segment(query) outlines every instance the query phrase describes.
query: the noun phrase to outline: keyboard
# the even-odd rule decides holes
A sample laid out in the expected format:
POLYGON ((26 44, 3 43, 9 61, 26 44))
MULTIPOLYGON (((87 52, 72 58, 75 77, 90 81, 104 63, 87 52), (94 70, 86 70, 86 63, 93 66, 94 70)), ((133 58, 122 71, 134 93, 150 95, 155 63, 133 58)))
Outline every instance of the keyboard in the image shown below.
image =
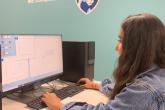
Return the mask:
MULTIPOLYGON (((66 87, 64 87, 61 89, 53 91, 53 93, 55 93, 61 100, 67 98, 67 97, 71 97, 79 93, 85 89, 85 87, 81 86, 74 85, 70 85, 66 87)), ((28 107, 38 110, 44 108, 48 106, 41 100, 41 97, 38 97, 28 103, 27 104, 28 107)))

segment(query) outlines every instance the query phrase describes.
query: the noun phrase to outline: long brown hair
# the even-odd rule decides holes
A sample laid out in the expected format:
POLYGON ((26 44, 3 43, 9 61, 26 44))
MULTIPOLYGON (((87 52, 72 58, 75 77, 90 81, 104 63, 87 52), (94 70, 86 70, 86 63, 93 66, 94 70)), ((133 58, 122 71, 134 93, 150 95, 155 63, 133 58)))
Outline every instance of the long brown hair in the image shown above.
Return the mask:
POLYGON ((123 22, 121 26, 122 31, 123 29, 124 34, 122 37, 122 51, 120 56, 119 57, 117 66, 113 73, 115 81, 115 85, 111 95, 111 99, 114 99, 117 94, 126 86, 126 83, 129 83, 133 81, 137 75, 145 71, 150 68, 155 64, 161 68, 165 68, 165 27, 163 23, 156 16, 149 14, 144 13, 146 14, 140 14, 132 16, 127 17, 123 22))

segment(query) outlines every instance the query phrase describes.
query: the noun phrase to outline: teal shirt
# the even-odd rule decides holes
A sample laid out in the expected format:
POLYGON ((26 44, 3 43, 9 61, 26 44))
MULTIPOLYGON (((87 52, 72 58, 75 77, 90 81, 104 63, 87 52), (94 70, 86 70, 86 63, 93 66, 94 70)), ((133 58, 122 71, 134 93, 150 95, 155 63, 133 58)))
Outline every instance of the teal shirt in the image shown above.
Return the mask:
MULTIPOLYGON (((114 98, 115 99, 110 101, 106 104, 102 103, 97 104, 99 105, 94 106, 84 102, 72 102, 65 105, 60 109, 63 110, 165 110, 165 69, 162 69, 157 66, 153 66, 153 67, 145 72, 144 72, 137 76, 135 80, 131 83, 126 84, 126 87, 122 89, 120 93, 114 98)), ((111 82, 107 78, 106 80, 103 80, 101 86, 100 91, 107 95, 109 95, 113 89, 109 86, 111 82)))

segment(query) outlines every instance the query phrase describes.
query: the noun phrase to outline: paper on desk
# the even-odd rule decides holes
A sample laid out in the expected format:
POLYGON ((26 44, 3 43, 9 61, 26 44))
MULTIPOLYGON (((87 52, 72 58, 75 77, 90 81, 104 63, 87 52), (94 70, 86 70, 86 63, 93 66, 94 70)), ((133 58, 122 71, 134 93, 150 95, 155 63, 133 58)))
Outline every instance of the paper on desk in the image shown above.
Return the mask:
POLYGON ((50 110, 47 106, 47 108, 40 109, 43 110, 50 110))
MULTIPOLYGON (((64 104, 66 104, 70 102, 87 102, 87 103, 92 105, 96 105, 101 102, 105 104, 109 101, 109 98, 105 96, 105 95, 100 92, 96 90, 86 89, 88 90, 85 90, 78 94, 73 96, 74 97, 68 97, 62 100, 61 102, 64 104)), ((43 108, 45 109, 41 109, 44 110, 51 110, 47 108, 43 108)))
POLYGON ((63 100, 62 101, 63 105, 64 104, 71 102, 76 102, 74 101, 78 102, 76 101, 81 102, 86 102, 93 105, 96 105, 101 102, 105 104, 109 101, 109 98, 100 92, 96 90, 86 89, 88 90, 83 91, 80 93, 72 97, 69 97, 63 100))

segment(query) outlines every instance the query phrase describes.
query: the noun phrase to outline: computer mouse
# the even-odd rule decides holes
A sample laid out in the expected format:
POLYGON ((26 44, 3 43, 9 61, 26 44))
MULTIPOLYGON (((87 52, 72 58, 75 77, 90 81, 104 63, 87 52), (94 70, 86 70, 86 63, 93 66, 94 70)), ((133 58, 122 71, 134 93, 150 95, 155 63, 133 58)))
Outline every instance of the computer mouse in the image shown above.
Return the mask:
POLYGON ((76 84, 80 86, 80 85, 84 85, 86 83, 83 81, 78 81, 76 84))

